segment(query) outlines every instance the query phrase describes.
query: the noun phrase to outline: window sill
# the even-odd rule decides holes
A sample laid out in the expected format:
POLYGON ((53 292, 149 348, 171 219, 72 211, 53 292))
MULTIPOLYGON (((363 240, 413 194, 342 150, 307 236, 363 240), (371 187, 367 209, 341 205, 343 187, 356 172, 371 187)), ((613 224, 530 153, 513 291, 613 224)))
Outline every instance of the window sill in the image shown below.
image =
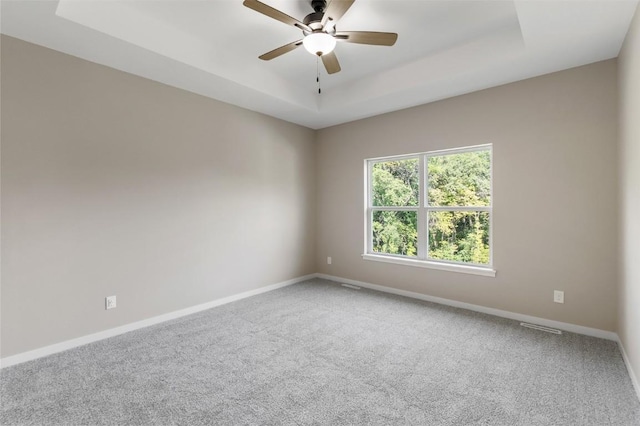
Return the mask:
POLYGON ((432 269, 469 274, 493 277, 496 277, 496 270, 491 268, 475 266, 462 265, 443 263, 431 261, 403 258, 390 256, 370 254, 363 254, 362 257, 365 260, 382 262, 432 269))

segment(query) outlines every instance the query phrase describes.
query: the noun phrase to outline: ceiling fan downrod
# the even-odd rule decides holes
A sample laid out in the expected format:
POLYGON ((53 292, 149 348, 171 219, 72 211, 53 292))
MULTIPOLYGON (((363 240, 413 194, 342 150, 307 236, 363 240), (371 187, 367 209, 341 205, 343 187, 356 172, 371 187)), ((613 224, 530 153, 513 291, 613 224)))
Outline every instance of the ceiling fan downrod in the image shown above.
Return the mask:
POLYGON ((326 7, 326 0, 311 0, 311 5, 315 12, 316 13, 323 13, 326 7))

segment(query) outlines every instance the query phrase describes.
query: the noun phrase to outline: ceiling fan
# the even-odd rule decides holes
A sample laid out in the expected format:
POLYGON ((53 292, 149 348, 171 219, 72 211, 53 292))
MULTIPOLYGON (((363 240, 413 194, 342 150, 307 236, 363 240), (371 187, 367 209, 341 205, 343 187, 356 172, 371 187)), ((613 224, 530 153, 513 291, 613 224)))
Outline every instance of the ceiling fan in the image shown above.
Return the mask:
POLYGON ((340 71, 341 67, 333 50, 337 41, 372 45, 393 46, 399 36, 395 33, 358 31, 337 31, 336 23, 347 11, 351 7, 355 0, 330 0, 328 7, 326 0, 311 0, 311 5, 314 11, 305 17, 302 22, 257 0, 244 0, 243 4, 247 7, 286 24, 294 26, 303 31, 304 38, 277 48, 260 56, 261 60, 270 60, 293 50, 302 45, 311 53, 320 57, 328 73, 332 74, 340 71))

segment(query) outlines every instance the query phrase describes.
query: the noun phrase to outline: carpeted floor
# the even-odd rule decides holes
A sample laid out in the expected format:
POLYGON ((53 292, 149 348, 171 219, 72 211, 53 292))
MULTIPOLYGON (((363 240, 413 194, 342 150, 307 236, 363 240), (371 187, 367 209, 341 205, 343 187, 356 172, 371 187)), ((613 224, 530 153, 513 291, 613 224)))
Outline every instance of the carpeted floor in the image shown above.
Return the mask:
POLYGON ((350 289, 322 280, 312 280, 162 324, 5 369, 0 374, 1 409, 0 424, 77 425, 112 424, 250 425, 311 424, 395 425, 640 425, 640 405, 615 342, 567 333, 558 335, 522 328, 518 322, 371 291, 350 289))

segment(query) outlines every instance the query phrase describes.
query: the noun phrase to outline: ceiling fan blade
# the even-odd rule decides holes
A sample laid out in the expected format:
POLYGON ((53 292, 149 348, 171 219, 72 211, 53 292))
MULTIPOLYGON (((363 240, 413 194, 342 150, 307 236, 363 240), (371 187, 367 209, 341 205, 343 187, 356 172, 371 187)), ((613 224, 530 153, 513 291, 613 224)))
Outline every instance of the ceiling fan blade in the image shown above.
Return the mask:
POLYGON ((344 31, 336 33, 334 37, 339 41, 344 41, 352 43, 375 45, 391 46, 394 45, 399 35, 395 33, 379 32, 344 31))
POLYGON ((334 51, 329 53, 321 56, 323 63, 328 74, 333 74, 339 72, 341 68, 337 58, 334 51))
POLYGON ((286 24, 295 26, 303 30, 311 32, 312 30, 311 28, 294 18, 280 11, 257 0, 244 0, 243 5, 264 15, 282 22, 286 24))
POLYGON ((331 0, 327 7, 322 18, 321 23, 324 28, 330 17, 334 22, 341 18, 347 11, 351 7, 355 0, 331 0))
POLYGON ((258 58, 267 61, 275 58, 286 53, 295 49, 303 44, 302 40, 298 40, 298 41, 290 43, 275 49, 260 56, 258 58))

